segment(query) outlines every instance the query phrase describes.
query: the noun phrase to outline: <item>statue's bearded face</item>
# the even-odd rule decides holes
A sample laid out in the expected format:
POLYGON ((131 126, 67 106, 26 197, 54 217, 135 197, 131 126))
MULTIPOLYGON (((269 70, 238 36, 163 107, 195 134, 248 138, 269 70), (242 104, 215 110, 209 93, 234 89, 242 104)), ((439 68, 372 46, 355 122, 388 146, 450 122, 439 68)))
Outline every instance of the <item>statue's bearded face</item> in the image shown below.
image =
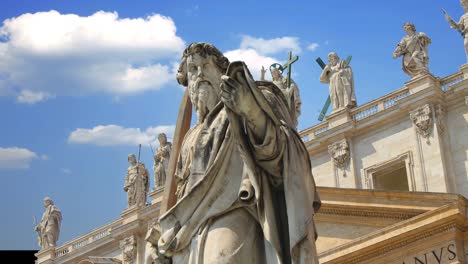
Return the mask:
POLYGON ((333 66, 334 66, 338 63, 339 59, 336 55, 331 55, 327 58, 329 59, 329 63, 333 66))
POLYGON ((212 55, 207 55, 207 58, 203 57, 198 54, 193 54, 188 57, 187 62, 187 69, 188 87, 191 101, 197 112, 199 120, 203 120, 207 113, 209 113, 216 105, 219 101, 218 96, 222 73, 218 67, 214 62, 214 59, 212 55))

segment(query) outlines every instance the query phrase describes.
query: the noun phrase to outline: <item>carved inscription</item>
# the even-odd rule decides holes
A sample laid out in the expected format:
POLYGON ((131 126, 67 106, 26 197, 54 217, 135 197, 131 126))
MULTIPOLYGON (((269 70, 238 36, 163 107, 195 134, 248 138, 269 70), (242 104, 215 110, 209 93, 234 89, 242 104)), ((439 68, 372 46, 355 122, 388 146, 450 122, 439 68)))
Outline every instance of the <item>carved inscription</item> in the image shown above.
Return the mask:
POLYGON ((436 248, 427 252, 419 254, 415 256, 405 258, 402 264, 429 264, 434 263, 441 264, 450 263, 457 258, 456 250, 456 246, 452 243, 447 246, 439 247, 441 248, 436 248))

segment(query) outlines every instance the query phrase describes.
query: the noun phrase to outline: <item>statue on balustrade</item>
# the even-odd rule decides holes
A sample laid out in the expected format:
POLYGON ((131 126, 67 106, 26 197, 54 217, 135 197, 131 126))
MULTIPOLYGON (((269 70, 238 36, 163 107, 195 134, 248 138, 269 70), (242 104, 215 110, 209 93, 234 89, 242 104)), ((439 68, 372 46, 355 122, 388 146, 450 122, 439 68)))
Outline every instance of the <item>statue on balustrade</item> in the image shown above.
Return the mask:
POLYGON ((468 0, 460 0, 460 4, 461 4, 463 8, 465 13, 461 16, 458 22, 454 21, 443 8, 442 10, 446 19, 449 23, 451 28, 457 30, 461 35, 464 39, 464 45, 467 58, 468 60, 468 34, 466 34, 466 33, 468 29, 468 0))
POLYGON ((393 58, 397 58, 403 55, 402 63, 402 67, 403 71, 413 78, 429 73, 428 66, 429 60, 428 51, 428 47, 431 43, 431 39, 423 32, 416 32, 415 26, 411 23, 405 23, 403 27, 408 36, 403 37, 397 46, 393 53, 393 58))
POLYGON ((167 142, 167 137, 165 133, 160 133, 158 136, 159 146, 154 157, 154 163, 153 167, 155 183, 154 189, 164 187, 166 179, 169 160, 172 146, 171 142, 167 142))
POLYGON ((124 186, 124 191, 127 192, 127 203, 129 208, 136 206, 142 206, 146 204, 147 196, 149 189, 149 175, 148 171, 143 163, 139 161, 137 162, 136 158, 134 154, 130 154, 128 157, 128 161, 130 165, 127 170, 127 173, 124 186))
POLYGON ((344 60, 340 60, 339 56, 334 52, 330 52, 328 55, 328 64, 324 67, 320 76, 320 82, 329 84, 329 93, 333 108, 333 112, 339 110, 346 108, 352 108, 356 106, 357 102, 355 94, 354 83, 354 79, 353 72, 349 64, 344 60))
POLYGON ((39 224, 35 226, 35 230, 38 234, 39 246, 44 249, 51 247, 55 247, 58 240, 61 226, 62 216, 61 212, 54 204, 53 200, 47 196, 43 201, 44 203, 45 211, 42 216, 41 220, 39 224))

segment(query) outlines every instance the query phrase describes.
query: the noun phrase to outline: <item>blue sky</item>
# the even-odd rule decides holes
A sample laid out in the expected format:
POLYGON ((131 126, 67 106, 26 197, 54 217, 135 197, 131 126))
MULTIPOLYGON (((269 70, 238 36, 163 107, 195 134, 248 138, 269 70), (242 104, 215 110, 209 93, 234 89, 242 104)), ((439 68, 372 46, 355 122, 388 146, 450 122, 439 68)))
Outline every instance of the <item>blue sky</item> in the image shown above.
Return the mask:
POLYGON ((260 67, 275 62, 284 62, 290 49, 301 58, 293 66, 293 76, 300 89, 303 105, 298 128, 303 129, 317 123, 317 117, 328 94, 327 86, 319 82, 320 70, 314 59, 319 56, 325 59, 328 52, 335 51, 343 58, 351 54, 357 98, 359 105, 402 87, 409 77, 402 72, 400 59, 394 61, 391 56, 395 46, 404 35, 402 24, 409 21, 431 38, 429 69, 438 78, 457 72, 459 66, 466 62, 462 39, 456 31, 450 29, 440 10, 444 7, 457 21, 463 12, 458 0, 446 1, 370 1, 366 0, 308 1, 118 1, 72 1, 2 0, 0 8, 0 109, 2 124, 0 135, 0 179, 2 183, 1 200, 0 249, 37 249, 36 234, 33 229, 33 215, 39 220, 43 211, 42 199, 49 195, 62 211, 63 219, 59 244, 69 241, 119 217, 126 204, 126 195, 122 190, 127 166, 127 154, 137 151, 138 142, 143 144, 141 158, 148 168, 152 167, 151 152, 147 143, 154 142, 157 133, 166 131, 171 138, 183 89, 177 85, 174 72, 184 47, 192 42, 211 42, 233 60, 244 59, 256 77, 260 67))

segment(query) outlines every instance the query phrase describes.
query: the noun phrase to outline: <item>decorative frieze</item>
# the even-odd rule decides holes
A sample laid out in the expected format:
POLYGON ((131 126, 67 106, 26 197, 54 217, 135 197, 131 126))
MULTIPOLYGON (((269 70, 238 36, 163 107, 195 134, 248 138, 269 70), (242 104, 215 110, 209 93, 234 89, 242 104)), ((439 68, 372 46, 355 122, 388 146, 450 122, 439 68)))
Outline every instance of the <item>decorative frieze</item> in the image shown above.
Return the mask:
POLYGON ((423 137, 428 139, 430 135, 433 120, 432 119, 432 110, 430 105, 426 104, 418 108, 411 112, 410 113, 410 118, 413 122, 416 128, 416 131, 423 137))
POLYGON ((120 241, 120 248, 122 251, 123 260, 123 264, 133 264, 136 257, 137 249, 137 243, 136 239, 134 235, 131 236, 126 238, 120 241))
POLYGON ((336 167, 340 169, 345 170, 348 165, 350 158, 350 154, 348 142, 344 139, 343 139, 328 146, 328 150, 334 163, 336 167))

